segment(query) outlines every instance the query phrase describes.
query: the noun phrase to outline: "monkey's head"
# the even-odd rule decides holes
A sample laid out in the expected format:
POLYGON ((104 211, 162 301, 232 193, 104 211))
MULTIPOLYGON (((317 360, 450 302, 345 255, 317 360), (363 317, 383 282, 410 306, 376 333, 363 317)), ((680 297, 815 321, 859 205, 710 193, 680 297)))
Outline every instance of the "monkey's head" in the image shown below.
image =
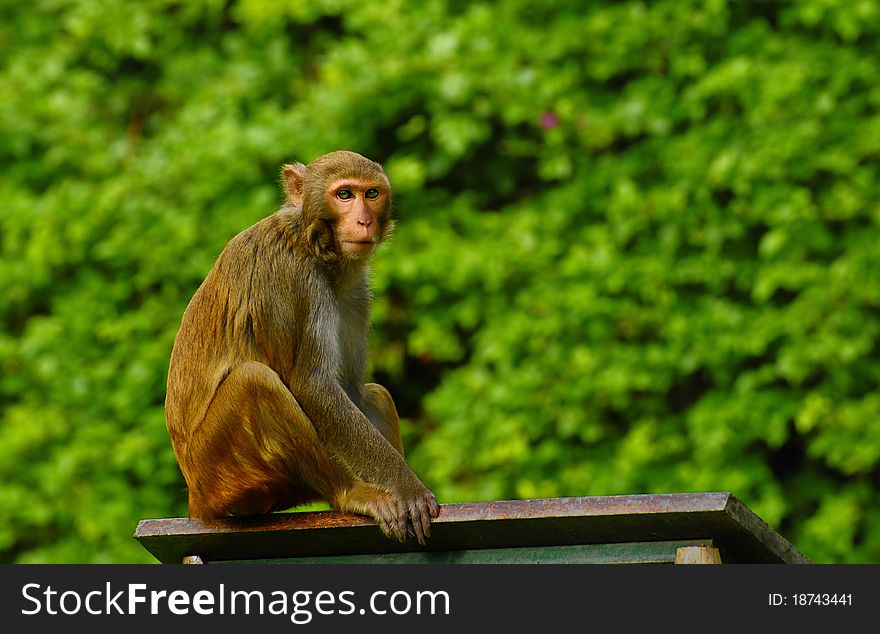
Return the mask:
POLYGON ((391 214, 391 185, 380 165, 356 153, 348 151, 337 151, 316 158, 306 166, 295 164, 283 166, 284 183, 289 204, 302 210, 304 237, 317 257, 328 262, 342 258, 361 259, 370 257, 375 249, 390 233, 394 224, 391 214))

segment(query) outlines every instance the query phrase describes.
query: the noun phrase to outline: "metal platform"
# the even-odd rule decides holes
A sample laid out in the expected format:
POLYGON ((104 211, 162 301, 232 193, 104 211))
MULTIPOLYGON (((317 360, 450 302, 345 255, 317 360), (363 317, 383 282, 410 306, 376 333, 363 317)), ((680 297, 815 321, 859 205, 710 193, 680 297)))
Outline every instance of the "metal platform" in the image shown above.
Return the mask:
POLYGON ((204 522, 185 518, 145 519, 138 524, 134 537, 161 562, 248 563, 660 563, 710 562, 735 563, 811 563, 807 558, 730 493, 718 492, 515 500, 442 505, 440 516, 432 523, 432 535, 425 547, 411 539, 403 544, 387 539, 369 518, 332 511, 275 514, 204 522))

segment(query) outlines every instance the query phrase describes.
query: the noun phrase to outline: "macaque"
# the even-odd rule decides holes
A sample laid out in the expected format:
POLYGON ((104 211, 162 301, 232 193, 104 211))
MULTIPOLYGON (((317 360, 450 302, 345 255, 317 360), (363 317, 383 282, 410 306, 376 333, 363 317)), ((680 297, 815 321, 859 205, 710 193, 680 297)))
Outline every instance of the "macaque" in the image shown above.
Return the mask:
POLYGON ((267 513, 322 499, 338 510, 371 516, 388 537, 402 541, 412 534, 423 545, 440 510, 435 498, 405 462, 395 404, 385 387, 364 381, 371 297, 368 278, 370 256, 392 230, 390 183, 380 165, 354 152, 338 151, 319 157, 307 165, 284 165, 282 182, 288 199, 278 211, 231 239, 186 308, 172 351, 165 404, 166 420, 176 457, 189 489, 189 516, 202 519, 267 513))

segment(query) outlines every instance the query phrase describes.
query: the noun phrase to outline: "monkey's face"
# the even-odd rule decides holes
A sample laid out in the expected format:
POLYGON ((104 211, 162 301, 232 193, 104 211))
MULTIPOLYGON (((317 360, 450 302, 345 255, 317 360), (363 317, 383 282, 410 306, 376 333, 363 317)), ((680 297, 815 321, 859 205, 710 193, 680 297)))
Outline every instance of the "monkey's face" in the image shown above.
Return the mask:
POLYGON ((335 227, 336 239, 343 254, 353 258, 369 257, 384 237, 389 218, 390 202, 390 190, 387 180, 365 180, 348 178, 332 182, 325 191, 325 203, 335 219, 335 227))

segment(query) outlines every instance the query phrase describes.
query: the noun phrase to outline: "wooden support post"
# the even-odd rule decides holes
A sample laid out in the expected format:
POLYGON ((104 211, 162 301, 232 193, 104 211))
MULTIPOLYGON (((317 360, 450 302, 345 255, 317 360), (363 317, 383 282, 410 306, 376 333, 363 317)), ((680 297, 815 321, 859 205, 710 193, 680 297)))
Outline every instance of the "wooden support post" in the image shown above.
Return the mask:
POLYGON ((687 546, 677 548, 675 560, 675 564, 721 564, 720 552, 717 548, 709 546, 687 546))

